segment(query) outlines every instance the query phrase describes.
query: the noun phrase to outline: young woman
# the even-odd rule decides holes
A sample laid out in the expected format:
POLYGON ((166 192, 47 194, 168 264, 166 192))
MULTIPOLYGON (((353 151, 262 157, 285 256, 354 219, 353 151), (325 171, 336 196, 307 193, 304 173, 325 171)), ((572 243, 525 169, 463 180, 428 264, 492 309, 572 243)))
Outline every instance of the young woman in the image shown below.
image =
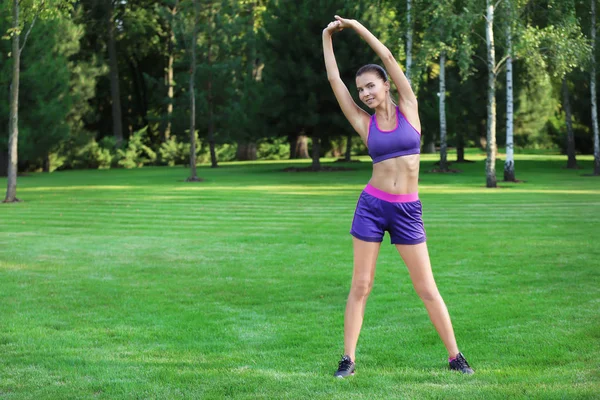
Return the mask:
POLYGON ((385 230, 389 232, 391 239, 408 269, 414 288, 424 303, 430 318, 449 353, 449 368, 471 375, 472 370, 457 346, 449 314, 433 278, 421 213, 421 203, 418 197, 418 181, 420 154, 420 124, 417 100, 407 79, 390 51, 358 21, 337 17, 323 31, 323 49, 328 78, 338 102, 345 116, 364 142, 373 161, 373 170, 371 179, 359 198, 350 232, 353 237, 354 265, 351 287, 346 307, 344 326, 344 355, 334 376, 342 378, 355 374, 355 350, 362 324, 366 302, 373 284, 376 262, 385 230), (362 37, 381 59, 399 93, 397 105, 390 96, 390 83, 384 69, 378 65, 370 64, 359 69, 356 75, 356 83, 360 100, 375 112, 371 116, 359 107, 353 100, 339 73, 332 46, 332 34, 347 28, 352 29, 362 37))

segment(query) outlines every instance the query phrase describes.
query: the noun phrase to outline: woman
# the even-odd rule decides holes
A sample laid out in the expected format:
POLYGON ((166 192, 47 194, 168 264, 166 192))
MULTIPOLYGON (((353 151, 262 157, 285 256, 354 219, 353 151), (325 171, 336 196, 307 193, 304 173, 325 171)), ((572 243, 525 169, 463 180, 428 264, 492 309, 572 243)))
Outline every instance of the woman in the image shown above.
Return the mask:
POLYGON ((323 46, 327 75, 337 100, 345 116, 363 140, 373 160, 373 171, 371 179, 359 198, 350 232, 353 237, 354 265, 351 287, 346 307, 344 326, 344 355, 334 376, 342 378, 355 374, 355 350, 363 320, 365 305, 373 284, 376 261, 385 230, 390 233, 391 240, 407 266, 414 288, 424 303, 430 318, 449 353, 449 368, 468 374, 474 373, 463 356, 458 350, 449 314, 433 278, 421 213, 421 204, 418 197, 418 181, 420 154, 420 124, 417 101, 409 82, 391 53, 379 40, 357 21, 337 17, 323 31, 323 46), (353 100, 339 73, 332 46, 332 34, 345 28, 351 28, 362 37, 381 59, 399 93, 397 106, 390 96, 390 83, 384 69, 372 63, 363 67, 356 73, 356 83, 360 100, 375 112, 371 116, 359 107, 353 100))

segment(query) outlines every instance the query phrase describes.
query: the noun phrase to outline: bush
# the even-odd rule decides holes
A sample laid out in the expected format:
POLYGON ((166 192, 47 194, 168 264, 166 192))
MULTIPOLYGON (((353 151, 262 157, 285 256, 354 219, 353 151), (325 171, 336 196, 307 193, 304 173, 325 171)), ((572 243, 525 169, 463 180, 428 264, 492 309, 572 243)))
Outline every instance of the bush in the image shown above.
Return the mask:
MULTIPOLYGON (((217 161, 220 162, 232 161, 236 159, 237 144, 229 144, 225 143, 227 144, 216 145, 215 150, 217 161)), ((202 140, 198 142, 197 161, 198 164, 205 164, 211 162, 210 154, 210 150, 209 143, 202 140)))
POLYGON ((288 159, 290 154, 290 147, 288 141, 286 137, 279 137, 281 138, 267 139, 263 139, 258 142, 257 151, 257 159, 262 160, 275 160, 288 159))
POLYGON ((191 146, 189 142, 178 142, 175 137, 171 137, 168 141, 162 143, 159 149, 160 158, 160 162, 169 166, 189 164, 189 160, 190 150, 191 146))
POLYGON ((108 169, 111 167, 114 156, 110 149, 102 147, 94 138, 89 143, 68 155, 65 164, 73 168, 90 169, 108 169))
POLYGON ((117 150, 117 164, 125 168, 133 168, 140 167, 144 165, 152 164, 156 162, 157 157, 156 153, 148 146, 143 143, 144 136, 147 134, 148 127, 147 126, 143 128, 133 133, 133 134, 129 139, 127 146, 124 150, 120 149, 117 150))

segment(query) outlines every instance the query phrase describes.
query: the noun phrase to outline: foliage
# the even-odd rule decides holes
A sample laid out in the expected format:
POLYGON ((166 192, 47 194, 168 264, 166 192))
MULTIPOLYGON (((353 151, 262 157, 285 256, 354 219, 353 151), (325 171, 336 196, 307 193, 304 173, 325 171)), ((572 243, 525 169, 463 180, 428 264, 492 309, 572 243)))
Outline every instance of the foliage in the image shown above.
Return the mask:
POLYGON ((168 140, 162 143, 159 149, 159 159, 161 164, 165 164, 171 166, 177 165, 181 165, 191 162, 189 161, 191 144, 187 140, 187 142, 178 141, 176 137, 173 136, 168 140))
MULTIPOLYGON (((322 139, 321 154, 338 154, 352 128, 344 118, 326 80, 321 47, 321 30, 337 14, 360 20, 390 48, 401 64, 405 61, 406 3, 388 0, 347 2, 336 0, 311 0, 304 2, 276 0, 202 0, 198 24, 198 72, 196 76, 198 153, 205 161, 210 120, 219 157, 232 160, 236 142, 256 142, 259 158, 285 158, 285 140, 300 134, 315 134, 322 139)), ((22 55, 19 136, 19 170, 37 170, 50 157, 54 168, 67 169, 108 164, 102 140, 113 135, 107 47, 107 2, 98 0, 21 0, 21 24, 15 31, 10 28, 12 1, 0 2, 0 31, 7 40, 16 32, 24 38, 35 20, 22 55)), ((151 163, 177 164, 189 162, 185 144, 189 139, 189 35, 192 0, 137 0, 113 1, 124 133, 126 139, 145 128, 143 143, 156 157, 125 149, 111 165, 118 166, 118 160, 129 166, 151 163), (174 89, 171 133, 172 141, 162 142, 168 104, 166 74, 169 55, 173 54, 174 89), (177 37, 170 51, 171 29, 177 37), (171 12, 177 4, 175 18, 171 12)), ((497 62, 505 54, 505 28, 509 22, 514 30, 515 141, 518 146, 543 147, 561 144, 559 82, 566 75, 571 92, 577 151, 590 152, 589 42, 582 32, 590 32, 589 3, 571 0, 526 1, 502 0, 497 8, 497 62)), ((414 42, 413 87, 417 89, 424 138, 432 137, 439 127, 438 98, 439 51, 447 51, 446 79, 448 143, 455 146, 459 139, 477 145, 485 124, 485 65, 478 60, 484 57, 482 3, 475 0, 413 0, 414 42)), ((381 61, 355 33, 346 31, 334 35, 334 49, 343 80, 355 97, 354 73, 362 64, 381 61)), ((9 93, 12 63, 10 42, 3 39, 0 43, 0 93, 9 93)), ((8 135, 9 95, 0 96, 0 152, 6 152, 8 135)), ((504 82, 498 79, 498 131, 504 123, 504 82)), ((353 145, 354 154, 362 151, 353 145)))
POLYGON ((290 149, 288 144, 286 138, 277 138, 273 139, 264 139, 259 141, 257 147, 257 158, 267 160, 278 160, 285 159, 289 158, 290 149))
MULTIPOLYGON (((279 135, 297 134, 303 132, 309 136, 316 135, 325 139, 333 135, 353 131, 343 116, 328 83, 324 67, 322 51, 322 30, 332 20, 335 14, 345 15, 345 11, 353 11, 351 17, 360 20, 366 9, 359 1, 349 10, 346 2, 332 0, 324 1, 314 0, 302 2, 294 2, 271 0, 268 5, 265 17, 263 37, 267 59, 263 74, 266 85, 273 88, 267 107, 270 119, 279 135), (314 9, 319 9, 319 13, 315 15, 314 9)), ((375 61, 375 54, 353 31, 343 31, 334 35, 333 42, 337 61, 341 76, 351 93, 355 94, 354 75, 359 66, 375 61)), ((368 20, 361 20, 369 28, 368 20)))
POLYGON ((111 149, 115 147, 106 147, 94 140, 92 140, 85 145, 74 150, 74 151, 65 153, 65 158, 64 167, 74 168, 97 169, 108 169, 112 166, 115 155, 111 149))
POLYGON ((134 168, 153 163, 156 161, 157 157, 156 153, 148 146, 144 143, 149 129, 145 127, 131 135, 124 149, 117 149, 117 164, 125 168, 134 168))

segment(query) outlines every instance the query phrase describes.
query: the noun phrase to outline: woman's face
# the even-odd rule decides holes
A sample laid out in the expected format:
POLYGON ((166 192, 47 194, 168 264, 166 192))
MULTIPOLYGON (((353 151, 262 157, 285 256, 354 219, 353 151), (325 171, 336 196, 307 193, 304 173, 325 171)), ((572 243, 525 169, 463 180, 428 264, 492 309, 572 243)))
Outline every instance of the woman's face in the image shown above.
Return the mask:
POLYGON ((376 73, 370 72, 366 72, 355 78, 360 100, 370 108, 374 108, 386 100, 390 87, 388 82, 384 82, 376 73))

